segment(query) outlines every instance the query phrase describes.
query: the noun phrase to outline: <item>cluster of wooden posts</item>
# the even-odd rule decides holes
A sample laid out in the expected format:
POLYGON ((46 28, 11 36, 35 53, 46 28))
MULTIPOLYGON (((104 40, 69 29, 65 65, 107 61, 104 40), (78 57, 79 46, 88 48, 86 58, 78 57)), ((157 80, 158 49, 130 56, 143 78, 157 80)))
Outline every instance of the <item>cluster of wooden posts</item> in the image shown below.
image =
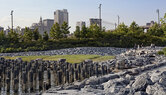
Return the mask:
POLYGON ((92 76, 95 76, 104 75, 108 73, 110 73, 110 69, 106 66, 104 65, 100 65, 91 61, 85 61, 81 63, 77 64, 73 64, 66 62, 65 58, 58 61, 44 61, 41 59, 33 60, 29 62, 23 61, 19 58, 15 60, 0 58, 0 94, 3 93, 10 94, 12 93, 16 95, 20 93, 31 93, 42 92, 48 89, 52 86, 62 85, 68 83, 72 83, 75 81, 81 81, 92 76))

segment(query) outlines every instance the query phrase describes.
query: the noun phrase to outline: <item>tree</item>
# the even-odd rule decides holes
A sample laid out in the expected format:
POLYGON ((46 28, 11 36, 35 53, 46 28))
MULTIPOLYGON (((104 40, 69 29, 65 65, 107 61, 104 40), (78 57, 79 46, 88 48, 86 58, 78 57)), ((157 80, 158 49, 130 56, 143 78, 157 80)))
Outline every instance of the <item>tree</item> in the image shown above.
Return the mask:
POLYGON ((76 26, 76 31, 75 29, 74 36, 77 38, 81 38, 81 34, 80 27, 78 26, 76 26))
POLYGON ((17 34, 15 31, 11 30, 10 31, 7 36, 9 43, 15 44, 19 42, 18 32, 17 34))
POLYGON ((47 32, 45 31, 43 35, 43 39, 44 41, 48 41, 49 37, 47 32))
POLYGON ((54 39, 58 39, 63 38, 63 34, 60 27, 58 23, 57 23, 53 25, 50 31, 50 37, 54 39))
POLYGON ((38 28, 36 28, 33 32, 33 39, 37 41, 39 39, 40 35, 38 31, 38 28))
POLYGON ((30 29, 26 27, 23 35, 23 40, 26 41, 32 41, 33 37, 33 33, 30 29))
POLYGON ((135 35, 139 35, 144 32, 142 28, 140 28, 138 24, 137 25, 135 21, 133 21, 130 26, 129 29, 129 30, 128 34, 132 34, 131 33, 135 35))
POLYGON ((166 36, 166 14, 165 12, 164 18, 161 19, 161 27, 164 33, 165 38, 166 36))
POLYGON ((102 34, 103 30, 101 30, 99 26, 96 24, 94 24, 89 27, 88 37, 92 38, 96 38, 94 39, 102 37, 102 34))
POLYGON ((161 19, 161 24, 166 24, 166 14, 165 12, 164 18, 161 19))
POLYGON ((66 35, 70 33, 69 28, 70 30, 71 26, 70 28, 66 22, 64 22, 61 27, 61 32, 63 33, 63 37, 67 38, 65 37, 68 37, 66 35))
POLYGON ((159 26, 156 22, 151 28, 150 26, 150 30, 149 28, 147 34, 155 36, 160 36, 158 37, 164 36, 164 32, 160 26, 160 24, 159 26))
POLYGON ((127 26, 123 23, 119 25, 115 31, 116 32, 118 32, 119 34, 123 34, 122 35, 127 33, 128 31, 128 26, 127 26))
POLYGON ((0 32, 0 45, 3 45, 4 44, 6 40, 6 36, 3 30, 1 31, 0 32))
POLYGON ((84 25, 83 25, 81 31, 80 32, 81 36, 80 34, 81 38, 88 38, 88 32, 89 32, 87 27, 84 25))

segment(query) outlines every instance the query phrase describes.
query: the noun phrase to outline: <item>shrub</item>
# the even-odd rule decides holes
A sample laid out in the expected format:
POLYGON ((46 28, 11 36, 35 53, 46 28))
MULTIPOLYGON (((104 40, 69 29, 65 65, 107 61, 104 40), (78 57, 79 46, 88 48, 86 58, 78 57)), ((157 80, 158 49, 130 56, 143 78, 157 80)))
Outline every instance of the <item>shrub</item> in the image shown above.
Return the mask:
POLYGON ((160 55, 164 55, 164 52, 162 51, 158 51, 159 56, 160 55))

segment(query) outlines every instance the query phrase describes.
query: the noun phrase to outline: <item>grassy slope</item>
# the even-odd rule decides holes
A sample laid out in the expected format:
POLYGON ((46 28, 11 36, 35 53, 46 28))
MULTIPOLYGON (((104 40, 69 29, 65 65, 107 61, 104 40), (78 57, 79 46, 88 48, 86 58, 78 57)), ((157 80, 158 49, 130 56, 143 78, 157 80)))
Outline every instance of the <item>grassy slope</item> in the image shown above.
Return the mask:
POLYGON ((57 60, 62 59, 62 58, 67 60, 67 62, 74 63, 79 63, 87 59, 91 59, 96 62, 104 61, 107 60, 112 59, 115 57, 113 56, 107 56, 93 55, 56 55, 54 56, 24 56, 10 57, 8 57, 8 56, 4 58, 9 59, 16 59, 18 57, 22 58, 24 61, 28 61, 37 59, 38 58, 42 58, 44 60, 57 60))

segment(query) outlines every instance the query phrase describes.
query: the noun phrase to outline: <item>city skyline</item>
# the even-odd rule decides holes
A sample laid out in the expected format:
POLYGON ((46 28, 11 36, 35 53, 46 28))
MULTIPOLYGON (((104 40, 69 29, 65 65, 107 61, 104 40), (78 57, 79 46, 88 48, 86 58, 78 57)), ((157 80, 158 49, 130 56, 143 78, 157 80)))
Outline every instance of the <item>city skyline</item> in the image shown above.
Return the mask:
MULTIPOLYGON (((136 21, 139 25, 144 25, 148 22, 149 22, 153 20, 157 22, 157 15, 156 10, 159 9, 160 11, 160 17, 163 17, 165 12, 166 12, 166 8, 164 4, 166 3, 166 1, 162 0, 151 0, 150 2, 147 0, 132 1, 132 0, 103 0, 104 1, 98 0, 90 0, 92 1, 86 0, 82 0, 84 1, 78 0, 60 0, 62 1, 55 0, 51 0, 47 1, 43 0, 34 0, 36 1, 28 0, 29 1, 21 0, 14 1, 10 0, 0 0, 1 1, 0 6, 1 10, 0 19, 0 26, 4 27, 6 29, 9 25, 11 28, 10 15, 11 10, 14 10, 14 28, 18 27, 16 26, 21 26, 23 29, 25 26, 30 27, 32 23, 40 21, 39 20, 41 15, 43 19, 54 19, 54 11, 58 10, 59 9, 67 9, 69 13, 69 26, 72 26, 71 31, 72 33, 75 29, 76 23, 78 21, 85 21, 88 26, 89 20, 89 18, 98 18, 98 12, 99 14, 98 8, 99 4, 102 4, 102 19, 105 21, 113 23, 117 23, 117 15, 121 16, 120 17, 120 22, 124 22, 128 26, 132 21, 136 21)), ((113 28, 115 26, 111 25, 109 25, 113 28)))

